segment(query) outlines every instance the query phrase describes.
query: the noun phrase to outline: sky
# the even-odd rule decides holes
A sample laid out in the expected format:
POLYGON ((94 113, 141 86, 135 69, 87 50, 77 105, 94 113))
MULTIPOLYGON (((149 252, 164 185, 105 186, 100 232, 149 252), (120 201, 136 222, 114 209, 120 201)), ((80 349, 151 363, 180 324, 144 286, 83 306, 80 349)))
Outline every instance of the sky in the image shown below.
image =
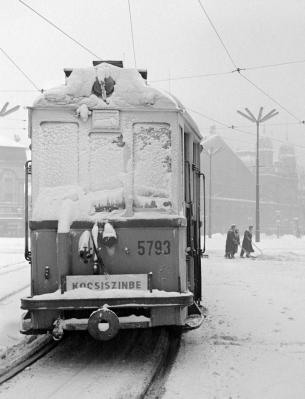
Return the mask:
MULTIPOLYGON (((235 112, 247 107, 257 116, 260 106, 264 106, 264 114, 275 108, 280 113, 261 127, 261 134, 273 138, 275 150, 286 140, 295 145, 299 163, 305 165, 305 124, 300 123, 305 117, 305 22, 305 3, 301 0, 280 1, 276 0, 200 0, 227 50, 225 49, 204 12, 198 0, 130 0, 135 56, 133 50, 128 0, 22 0, 28 5, 55 24, 101 59, 123 60, 126 67, 135 67, 147 69, 149 84, 168 91, 178 97, 196 121, 203 135, 208 135, 213 124, 217 131, 235 150, 242 149, 253 150, 255 145, 255 126, 235 112), (245 78, 236 72, 237 68, 250 68, 282 63, 291 63, 286 65, 253 69, 241 71, 245 78), (226 128, 225 126, 237 126, 241 131, 226 128), (217 74, 213 76, 198 76, 196 75, 217 74), (274 101, 261 92, 266 92, 274 101)), ((30 83, 12 63, 4 53, 0 51, 0 107, 9 100, 9 107, 20 105, 19 111, 0 119, 0 136, 12 137, 17 133, 23 141, 27 135, 27 112, 25 107, 30 106, 39 93, 37 89, 45 89, 64 83, 63 67, 88 67, 96 57, 50 25, 18 0, 0 0, 0 19, 1 48, 35 84, 30 83)))

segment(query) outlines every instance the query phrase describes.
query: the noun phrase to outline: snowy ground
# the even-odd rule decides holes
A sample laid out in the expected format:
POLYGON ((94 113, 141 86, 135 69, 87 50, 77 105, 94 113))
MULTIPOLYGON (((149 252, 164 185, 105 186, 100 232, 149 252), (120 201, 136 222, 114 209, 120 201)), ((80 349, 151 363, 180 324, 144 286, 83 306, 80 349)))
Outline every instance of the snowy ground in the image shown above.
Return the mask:
MULTIPOLYGON (((208 309, 208 316, 201 328, 184 334, 182 340, 181 348, 166 387, 165 399, 182 398, 215 399, 285 399, 303 398, 305 390, 305 261, 305 237, 298 239, 289 235, 280 239, 263 237, 259 246, 264 254, 258 253, 258 259, 224 259, 225 237, 217 234, 207 244, 209 259, 203 259, 203 303, 208 309)), ((23 240, 15 239, 0 239, 0 297, 6 296, 10 290, 19 290, 30 280, 29 269, 21 263, 13 267, 5 267, 10 263, 23 261, 23 240)), ((20 304, 20 297, 28 295, 29 287, 16 294, 0 301, 0 351, 6 347, 14 344, 24 337, 19 334, 20 304)))
POLYGON ((30 291, 29 287, 30 277, 30 268, 27 262, 24 261, 24 239, 20 238, 0 238, 0 353, 6 348, 15 344, 22 340, 25 337, 19 333, 20 325, 20 319, 22 312, 20 308, 20 297, 28 295, 30 291))
POLYGON ((304 260, 305 250, 305 238, 299 239, 289 236, 280 239, 263 237, 259 246, 263 253, 256 259, 224 259, 225 238, 216 234, 207 244, 209 257, 203 261, 203 301, 209 312, 208 316, 201 328, 184 334, 180 352, 167 384, 164 399, 179 398, 217 399, 232 398, 297 399, 304 397, 305 387, 305 264, 304 260))

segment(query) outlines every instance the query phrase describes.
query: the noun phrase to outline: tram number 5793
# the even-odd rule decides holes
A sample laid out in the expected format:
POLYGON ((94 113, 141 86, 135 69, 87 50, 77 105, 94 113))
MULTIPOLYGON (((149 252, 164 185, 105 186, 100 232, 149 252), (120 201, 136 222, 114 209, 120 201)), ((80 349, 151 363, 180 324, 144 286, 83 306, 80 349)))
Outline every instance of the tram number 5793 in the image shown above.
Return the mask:
POLYGON ((138 254, 141 255, 169 255, 171 251, 171 245, 170 241, 166 240, 165 241, 155 240, 157 241, 152 240, 148 240, 144 241, 145 240, 142 240, 138 241, 138 254))

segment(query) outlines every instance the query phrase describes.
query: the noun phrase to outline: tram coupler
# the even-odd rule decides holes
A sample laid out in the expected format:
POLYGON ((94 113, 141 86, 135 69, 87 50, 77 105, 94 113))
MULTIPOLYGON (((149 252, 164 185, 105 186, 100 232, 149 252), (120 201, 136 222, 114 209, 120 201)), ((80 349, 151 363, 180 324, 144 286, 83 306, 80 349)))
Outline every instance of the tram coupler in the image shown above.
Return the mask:
POLYGON ((55 341, 59 341, 63 338, 64 332, 64 322, 61 318, 57 318, 53 323, 54 327, 51 333, 54 340, 55 341))
POLYGON ((102 307, 102 308, 95 311, 91 314, 88 320, 88 332, 93 338, 97 340, 106 341, 112 339, 118 332, 120 328, 120 324, 118 316, 112 311, 105 306, 102 307))

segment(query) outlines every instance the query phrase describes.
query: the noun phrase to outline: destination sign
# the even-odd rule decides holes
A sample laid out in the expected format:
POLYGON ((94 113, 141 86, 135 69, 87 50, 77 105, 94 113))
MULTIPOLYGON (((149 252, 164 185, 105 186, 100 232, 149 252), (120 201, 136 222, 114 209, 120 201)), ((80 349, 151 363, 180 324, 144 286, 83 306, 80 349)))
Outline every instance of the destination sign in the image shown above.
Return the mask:
POLYGON ((93 290, 108 290, 112 289, 143 290, 147 290, 148 288, 147 274, 130 274, 126 275, 80 275, 66 276, 66 291, 81 288, 87 288, 93 290))

